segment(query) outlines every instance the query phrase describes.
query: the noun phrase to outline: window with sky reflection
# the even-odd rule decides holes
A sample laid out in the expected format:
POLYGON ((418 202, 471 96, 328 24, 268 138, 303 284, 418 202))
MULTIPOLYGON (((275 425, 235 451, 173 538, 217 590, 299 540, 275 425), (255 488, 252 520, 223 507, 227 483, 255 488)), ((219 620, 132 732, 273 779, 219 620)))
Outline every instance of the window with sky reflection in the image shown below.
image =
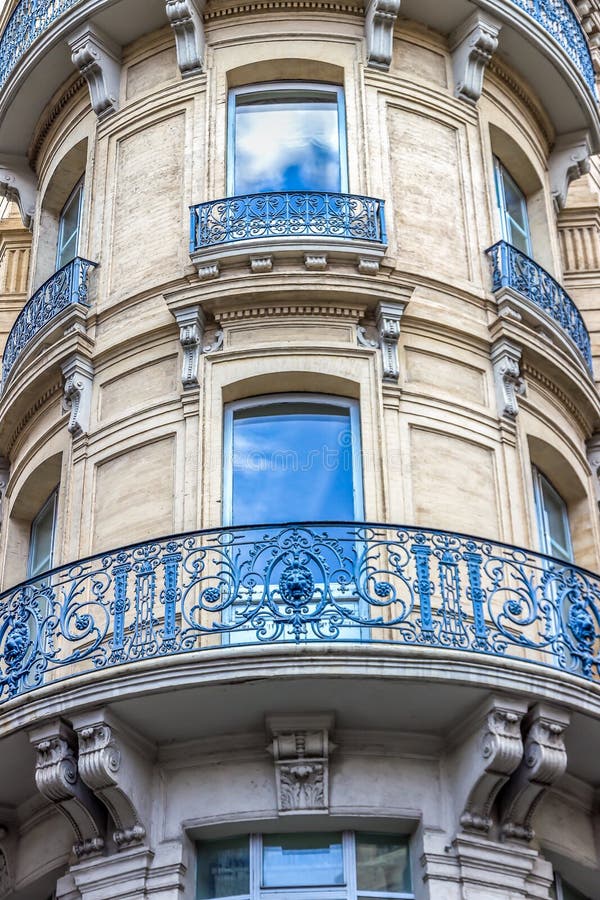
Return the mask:
POLYGON ((233 139, 230 143, 230 151, 233 155, 233 182, 230 186, 231 192, 236 195, 274 191, 327 191, 338 192, 345 189, 345 148, 341 148, 340 129, 342 115, 340 90, 282 86, 276 88, 234 93, 233 107, 233 139))

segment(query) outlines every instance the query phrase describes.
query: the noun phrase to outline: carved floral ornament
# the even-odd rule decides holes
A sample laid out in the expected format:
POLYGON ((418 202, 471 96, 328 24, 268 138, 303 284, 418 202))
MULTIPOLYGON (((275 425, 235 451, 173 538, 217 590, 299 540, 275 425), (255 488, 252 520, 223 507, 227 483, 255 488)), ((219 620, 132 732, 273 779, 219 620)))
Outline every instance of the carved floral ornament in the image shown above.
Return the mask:
POLYGON ((329 804, 329 755, 335 748, 328 737, 334 718, 330 715, 288 717, 275 716, 268 718, 267 725, 273 737, 268 749, 274 759, 277 799, 280 815, 311 812, 327 812, 329 804))

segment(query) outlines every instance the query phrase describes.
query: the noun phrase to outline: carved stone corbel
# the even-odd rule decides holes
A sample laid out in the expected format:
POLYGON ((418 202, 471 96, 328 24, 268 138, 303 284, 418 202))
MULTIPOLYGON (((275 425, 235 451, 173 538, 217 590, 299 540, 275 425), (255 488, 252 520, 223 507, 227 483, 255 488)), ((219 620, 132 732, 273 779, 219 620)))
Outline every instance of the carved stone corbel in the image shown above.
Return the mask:
POLYGON ((166 12, 175 35, 178 64, 182 77, 190 77, 203 71, 205 48, 205 37, 203 19, 203 12, 206 0, 166 0, 166 12))
POLYGON ((30 228, 35 212, 37 193, 37 179, 26 158, 13 155, 2 155, 0 159, 0 193, 13 202, 17 203, 24 226, 30 228))
POLYGON ((525 701, 509 698, 490 697, 457 732, 455 739, 451 738, 451 749, 448 755, 448 765, 452 780, 457 820, 466 831, 487 834, 492 826, 492 808, 498 793, 513 772, 517 769, 524 753, 520 727, 521 721, 527 710, 525 701))
POLYGON ((566 770, 567 758, 563 735, 570 721, 569 713, 547 707, 543 704, 537 704, 527 717, 525 725, 525 742, 523 758, 520 765, 507 784, 499 800, 501 811, 501 832, 503 837, 526 841, 532 840, 534 833, 531 823, 533 815, 543 797, 551 786, 566 770))
POLYGON ((400 9, 401 0, 365 0, 365 25, 367 65, 371 68, 388 71, 391 64, 393 51, 393 35, 394 25, 400 9))
POLYGON ((451 52, 454 77, 454 92, 456 97, 476 106, 482 92, 485 70, 498 46, 498 37, 502 24, 494 18, 480 11, 476 11, 469 17, 451 35, 449 44, 451 52))
POLYGON ((523 396, 526 391, 525 382, 521 375, 520 364, 522 353, 521 348, 506 338, 500 338, 493 343, 491 349, 491 358, 493 370, 498 412, 501 418, 515 419, 519 411, 518 402, 518 396, 523 396))
POLYGON ((398 346, 400 335, 400 323, 407 304, 399 302, 393 303, 379 303, 376 310, 376 326, 379 334, 383 368, 383 381, 394 382, 398 381, 400 373, 398 346))
POLYGON ((62 720, 57 720, 30 732, 30 740, 36 749, 36 763, 35 778, 37 787, 41 794, 55 805, 69 822, 75 834, 74 852, 80 858, 101 852, 104 847, 105 812, 90 790, 82 781, 79 775, 76 754, 76 738, 72 730, 62 720))
POLYGON ((591 144, 588 132, 584 131, 579 131, 563 135, 557 140, 551 153, 548 164, 551 190, 556 212, 558 213, 564 208, 570 183, 588 172, 590 167, 591 144))
POLYGON ((68 37, 67 42, 71 50, 73 64, 77 67, 88 83, 92 107, 99 119, 103 119, 118 109, 119 103, 121 68, 121 47, 95 26, 84 25, 68 37))
POLYGON ((329 802, 329 755, 335 747, 328 738, 333 726, 333 716, 328 715, 288 717, 276 716, 267 718, 267 727, 274 738, 268 748, 274 759, 278 810, 282 815, 287 814, 328 811, 329 802))
POLYGON ((114 823, 113 839, 118 850, 143 843, 146 837, 147 806, 151 795, 149 769, 147 760, 140 750, 107 713, 103 711, 96 712, 74 717, 73 724, 79 739, 79 771, 82 779, 107 809, 114 823))
POLYGON ((205 322, 205 315, 199 304, 181 309, 172 311, 180 330, 180 341, 183 351, 182 376, 182 383, 185 390, 198 387, 199 362, 202 349, 202 342, 204 338, 205 322))
POLYGON ((3 457, 0 457, 0 527, 2 526, 4 506, 6 492, 10 476, 10 464, 9 460, 3 457))
POLYGON ((68 431, 75 437, 88 433, 90 422, 94 371, 92 363, 86 358, 79 354, 75 354, 67 359, 61 366, 64 379, 63 398, 63 409, 70 414, 68 426, 68 431))
POLYGON ((598 508, 600 509, 600 432, 596 432, 586 443, 587 458, 591 470, 596 496, 598 508))

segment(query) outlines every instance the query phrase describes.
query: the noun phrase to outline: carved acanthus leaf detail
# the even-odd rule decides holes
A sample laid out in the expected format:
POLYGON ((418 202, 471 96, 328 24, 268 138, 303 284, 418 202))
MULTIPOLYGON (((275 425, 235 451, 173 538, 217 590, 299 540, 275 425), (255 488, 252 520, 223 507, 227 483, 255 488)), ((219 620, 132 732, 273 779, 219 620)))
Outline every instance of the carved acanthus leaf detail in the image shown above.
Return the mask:
POLYGON ((335 748, 329 739, 329 730, 332 725, 332 716, 311 717, 301 716, 288 719, 284 717, 272 717, 267 721, 274 738, 268 749, 274 757, 278 806, 281 814, 304 812, 319 812, 328 810, 328 772, 329 754, 335 748))

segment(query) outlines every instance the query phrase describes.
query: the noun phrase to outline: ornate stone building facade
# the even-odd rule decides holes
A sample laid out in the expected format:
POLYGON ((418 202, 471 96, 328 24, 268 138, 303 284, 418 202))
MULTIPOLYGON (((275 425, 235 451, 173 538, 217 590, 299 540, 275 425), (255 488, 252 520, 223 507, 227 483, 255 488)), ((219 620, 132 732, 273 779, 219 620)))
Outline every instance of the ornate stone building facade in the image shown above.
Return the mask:
POLYGON ((218 900, 460 900, 600 899, 600 398, 594 377, 600 354, 600 121, 595 72, 600 71, 600 10, 592 0, 254 0, 11 0, 0 24, 0 185, 11 204, 0 222, 0 334, 3 350, 0 404, 0 897, 18 900, 218 900))

